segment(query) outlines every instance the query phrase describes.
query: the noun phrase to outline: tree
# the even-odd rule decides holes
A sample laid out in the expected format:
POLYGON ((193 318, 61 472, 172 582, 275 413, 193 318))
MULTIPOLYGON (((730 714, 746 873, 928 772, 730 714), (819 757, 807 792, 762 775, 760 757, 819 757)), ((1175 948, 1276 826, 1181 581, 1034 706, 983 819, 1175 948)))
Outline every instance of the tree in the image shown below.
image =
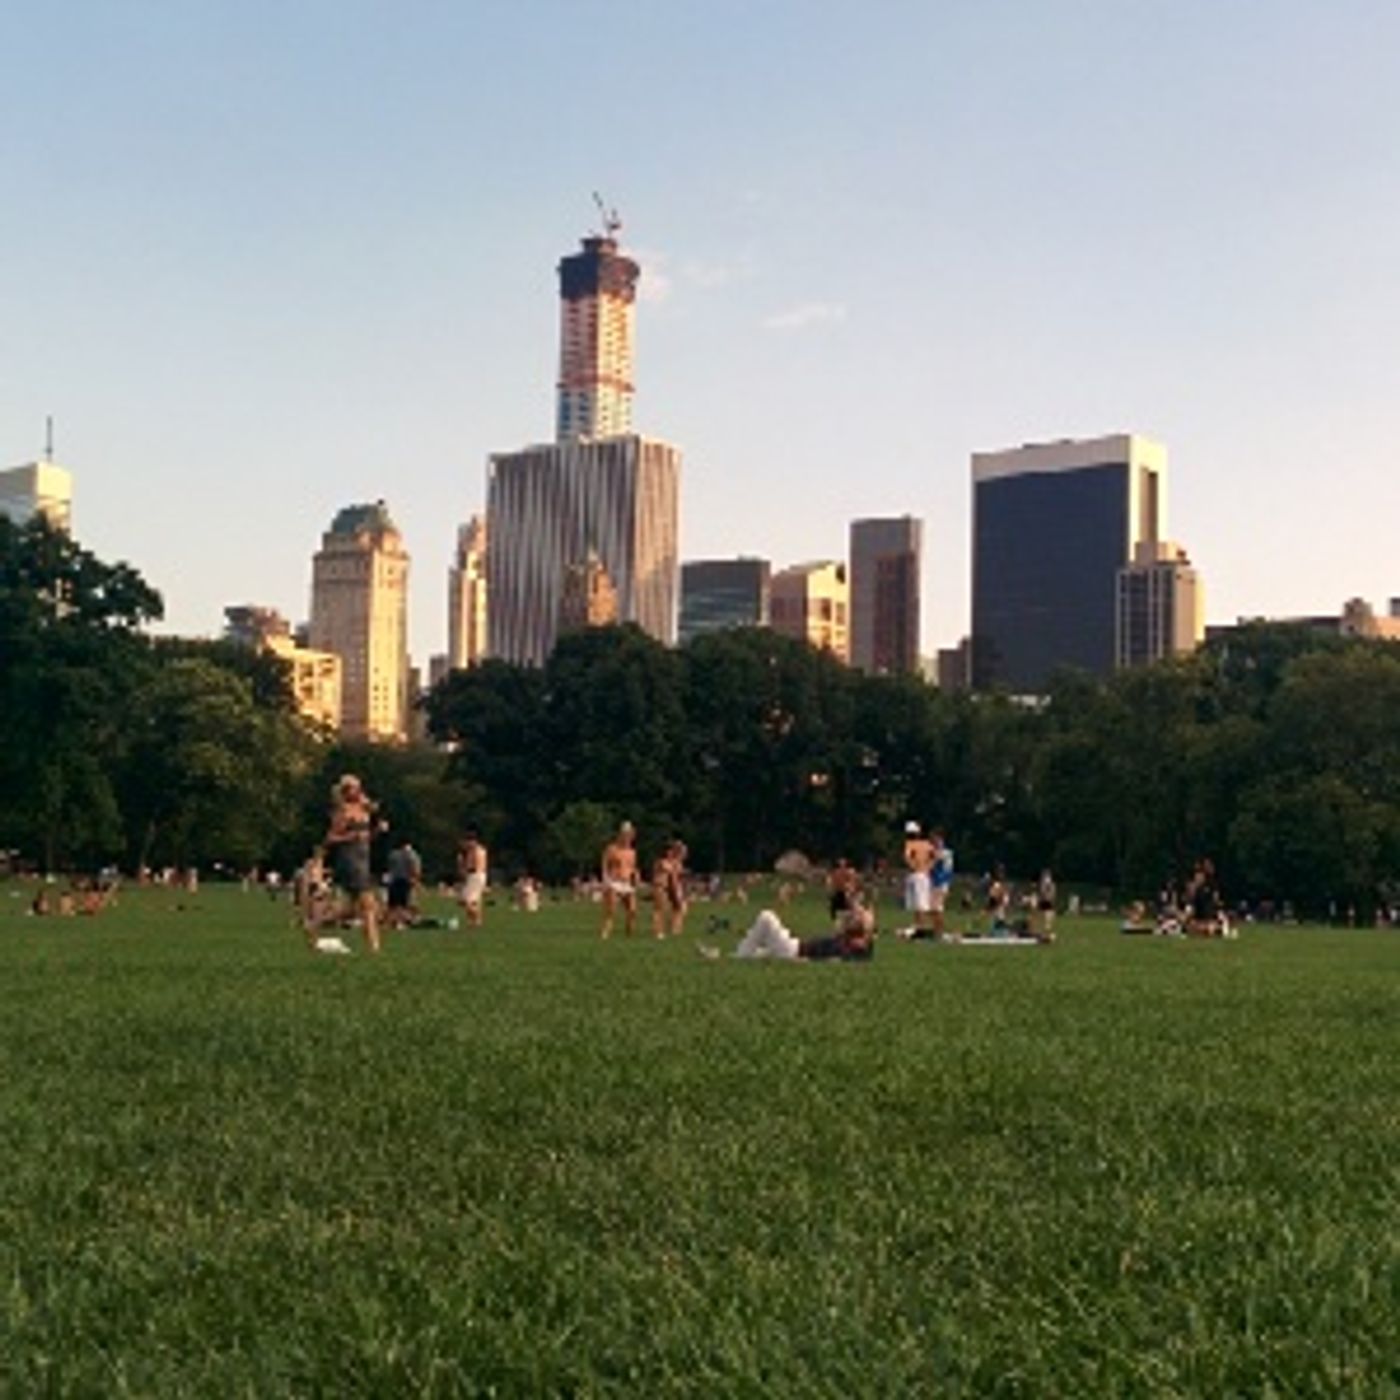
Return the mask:
POLYGON ((314 741, 296 716, 257 704, 252 682, 206 659, 174 656, 155 666, 134 705, 131 743, 122 778, 123 807, 132 841, 130 856, 136 864, 203 864, 221 860, 248 867, 266 858, 281 836, 296 824, 302 785, 313 768, 314 741))
POLYGON ((39 516, 21 528, 0 516, 0 739, 0 839, 40 859, 47 869, 75 860, 94 861, 112 858, 121 847, 121 829, 113 779, 127 743, 123 719, 149 665, 147 645, 137 629, 162 615, 161 599, 129 565, 106 565, 39 516))

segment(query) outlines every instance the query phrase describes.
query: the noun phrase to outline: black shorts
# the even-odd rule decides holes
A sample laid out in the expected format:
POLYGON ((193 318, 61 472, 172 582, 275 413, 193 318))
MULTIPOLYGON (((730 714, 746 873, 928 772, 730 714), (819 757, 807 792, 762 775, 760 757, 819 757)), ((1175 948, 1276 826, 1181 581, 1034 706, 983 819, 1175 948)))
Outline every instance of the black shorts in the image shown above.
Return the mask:
POLYGON ((388 883, 387 901, 389 909, 405 909, 409 907, 412 890, 412 881, 402 878, 391 878, 388 883))
POLYGON ((842 914, 850 911, 852 907, 851 895, 847 892, 838 890, 832 893, 829 900, 829 908, 830 916, 833 920, 842 914))

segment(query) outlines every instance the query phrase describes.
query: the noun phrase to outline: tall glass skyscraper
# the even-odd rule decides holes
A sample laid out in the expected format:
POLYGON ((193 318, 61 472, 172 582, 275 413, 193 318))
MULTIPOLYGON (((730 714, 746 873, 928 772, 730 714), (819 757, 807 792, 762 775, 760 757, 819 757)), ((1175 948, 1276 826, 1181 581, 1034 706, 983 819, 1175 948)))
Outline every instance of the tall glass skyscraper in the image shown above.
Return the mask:
POLYGON ((972 456, 974 499, 972 677, 976 689, 1001 688, 1015 694, 1040 694, 1055 669, 1068 666, 1104 676, 1115 667, 1117 573, 1133 559, 1140 544, 1156 544, 1166 532, 1166 448, 1135 435, 1123 434, 1088 440, 1065 440, 972 456))

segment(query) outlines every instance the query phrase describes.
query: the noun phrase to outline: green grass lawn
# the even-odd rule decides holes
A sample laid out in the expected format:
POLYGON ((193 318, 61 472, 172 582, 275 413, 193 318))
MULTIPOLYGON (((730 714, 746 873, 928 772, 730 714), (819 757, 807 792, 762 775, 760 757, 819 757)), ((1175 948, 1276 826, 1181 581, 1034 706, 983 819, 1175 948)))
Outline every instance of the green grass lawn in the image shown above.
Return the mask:
MULTIPOLYGON (((0 1393, 185 1395, 551 1393, 794 1395, 1394 1394, 1400 1372, 1400 935, 1248 928, 1236 945, 1119 938, 1107 924, 1066 924, 1058 947, 1010 952, 883 944, 871 966, 707 964, 684 942, 597 942, 592 909, 559 905, 534 918, 495 909, 486 932, 399 935, 381 960, 309 956, 280 905, 220 888, 194 898, 135 893, 102 920, 32 920, 0 885, 0 1393)), ((812 933, 822 921, 814 903, 793 920, 812 933)))

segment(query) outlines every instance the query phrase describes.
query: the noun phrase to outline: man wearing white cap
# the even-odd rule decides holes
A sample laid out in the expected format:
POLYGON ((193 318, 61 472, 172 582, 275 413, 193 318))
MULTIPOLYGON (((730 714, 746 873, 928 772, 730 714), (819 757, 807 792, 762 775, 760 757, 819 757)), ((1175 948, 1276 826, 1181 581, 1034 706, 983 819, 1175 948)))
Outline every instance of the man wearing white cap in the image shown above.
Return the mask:
POLYGON ((905 882, 905 909, 914 915, 915 930, 932 930, 934 903, 931 873, 937 855, 933 843, 923 835, 917 822, 909 821, 905 828, 904 858, 908 871, 905 882))

